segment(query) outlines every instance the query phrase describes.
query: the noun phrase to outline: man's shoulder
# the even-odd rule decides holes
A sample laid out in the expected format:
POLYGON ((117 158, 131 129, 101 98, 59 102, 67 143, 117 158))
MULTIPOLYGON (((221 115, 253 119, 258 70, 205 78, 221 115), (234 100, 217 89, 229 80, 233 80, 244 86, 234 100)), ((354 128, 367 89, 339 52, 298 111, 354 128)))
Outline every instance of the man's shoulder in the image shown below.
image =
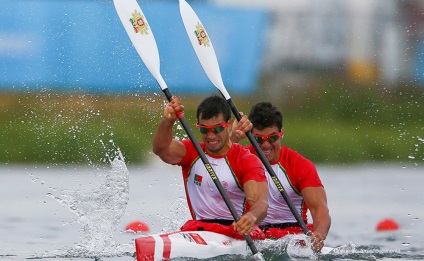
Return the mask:
MULTIPOLYGON (((196 158, 198 157, 198 153, 193 143, 190 139, 179 140, 186 148, 186 156, 184 157, 188 157, 192 158, 192 157, 196 158)), ((202 142, 198 143, 203 151, 205 150, 205 144, 202 142)))
POLYGON ((292 157, 300 157, 306 159, 304 156, 297 151, 288 147, 284 146, 282 146, 282 149, 281 154, 285 156, 292 157))
POLYGON ((248 146, 244 146, 237 143, 234 143, 232 146, 232 152, 235 153, 236 153, 240 156, 250 157, 252 156, 257 157, 251 151, 248 146))
POLYGON ((229 159, 233 159, 240 164, 251 167, 258 166, 262 168, 262 164, 259 158, 248 149, 248 147, 238 144, 233 144, 232 148, 227 156, 228 156, 229 159))
POLYGON ((262 162, 260 160, 255 154, 251 153, 249 149, 245 146, 238 144, 233 144, 231 151, 228 156, 232 168, 233 168, 234 172, 242 182, 243 183, 249 180, 253 180, 259 182, 266 182, 266 178, 265 173, 262 162))
MULTIPOLYGON (((194 149, 194 145, 193 142, 189 139, 184 139, 179 141, 181 142, 187 147, 193 147, 194 149)), ((204 146, 204 142, 199 142, 199 144, 201 147, 203 149, 205 145, 204 146)))
POLYGON ((285 146, 283 146, 280 158, 280 162, 283 162, 293 164, 298 164, 302 165, 307 164, 314 165, 314 163, 310 160, 305 157, 297 151, 285 146))
POLYGON ((191 140, 187 139, 182 139, 184 140, 180 140, 183 144, 187 146, 188 145, 194 146, 193 145, 193 144, 191 140))

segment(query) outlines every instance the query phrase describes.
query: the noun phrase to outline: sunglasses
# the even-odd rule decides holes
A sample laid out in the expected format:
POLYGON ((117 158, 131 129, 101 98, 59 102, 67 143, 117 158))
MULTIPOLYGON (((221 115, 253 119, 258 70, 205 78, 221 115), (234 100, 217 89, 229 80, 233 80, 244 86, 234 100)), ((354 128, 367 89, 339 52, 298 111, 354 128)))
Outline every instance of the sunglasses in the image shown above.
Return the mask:
POLYGON ((253 135, 254 139, 256 140, 258 144, 262 144, 265 141, 269 141, 267 142, 272 143, 276 141, 282 136, 283 132, 282 131, 276 134, 272 134, 267 136, 261 135, 255 134, 257 135, 253 135))
POLYGON ((212 132, 216 134, 220 133, 231 123, 229 122, 225 122, 227 123, 218 124, 211 126, 199 125, 201 124, 196 123, 196 128, 198 128, 200 132, 200 133, 205 134, 209 133, 207 132, 212 132))

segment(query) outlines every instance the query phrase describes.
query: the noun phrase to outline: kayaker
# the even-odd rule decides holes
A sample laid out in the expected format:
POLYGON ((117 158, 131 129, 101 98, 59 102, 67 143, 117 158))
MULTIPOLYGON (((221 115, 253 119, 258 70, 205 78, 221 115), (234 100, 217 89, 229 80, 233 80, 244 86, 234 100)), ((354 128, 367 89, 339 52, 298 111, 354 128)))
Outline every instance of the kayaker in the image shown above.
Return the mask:
POLYGON ((193 219, 186 222, 180 230, 184 231, 201 230, 213 231, 233 237, 243 239, 243 234, 249 234, 254 239, 265 239, 264 233, 257 227, 266 216, 268 204, 268 188, 264 170, 259 159, 247 149, 238 144, 232 143, 229 137, 232 122, 231 115, 231 110, 226 100, 219 96, 214 95, 203 100, 197 108, 197 122, 196 126, 200 132, 201 140, 200 145, 240 217, 240 221, 236 222, 200 158, 191 140, 181 140, 173 138, 173 126, 177 119, 177 114, 184 111, 184 107, 179 99, 174 96, 165 108, 163 115, 153 139, 153 152, 161 158, 165 163, 182 166, 182 171, 188 205, 193 219))
MULTIPOLYGON (((299 212, 307 227, 312 233, 311 237, 312 247, 315 252, 319 252, 322 248, 331 225, 331 220, 327 203, 327 199, 325 191, 314 164, 297 152, 281 144, 282 139, 284 135, 283 126, 283 114, 279 109, 269 102, 261 102, 254 105, 251 109, 247 120, 244 116, 236 126, 234 124, 231 135, 231 141, 237 142, 246 137, 245 132, 251 130, 253 136, 258 143, 260 147, 295 207, 299 212), (307 215, 308 207, 313 220, 313 224, 308 224, 307 215), (254 124, 252 129, 250 124, 254 124)), ((304 233, 281 194, 269 176, 266 170, 268 180, 269 192, 268 198, 269 202, 268 214, 259 227, 264 231, 267 238, 280 238, 289 234, 299 234, 304 233)), ((256 153, 255 148, 251 145, 247 145, 252 153, 256 153)))

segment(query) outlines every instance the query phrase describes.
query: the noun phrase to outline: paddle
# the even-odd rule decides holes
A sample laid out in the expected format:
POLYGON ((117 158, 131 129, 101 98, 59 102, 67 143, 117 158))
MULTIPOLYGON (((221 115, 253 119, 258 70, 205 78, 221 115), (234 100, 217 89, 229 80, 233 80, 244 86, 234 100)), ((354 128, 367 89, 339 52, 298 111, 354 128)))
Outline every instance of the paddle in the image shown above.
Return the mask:
MULTIPOLYGON (((189 4, 184 0, 180 0, 179 3, 181 16, 190 41, 203 68, 209 79, 218 89, 227 101, 230 106, 233 113, 237 120, 241 119, 240 113, 239 113, 225 87, 222 79, 218 62, 211 40, 199 18, 189 4)), ((311 233, 307 228, 299 213, 297 211, 272 168, 250 131, 249 130, 246 134, 276 186, 286 202, 305 234, 309 236, 311 233)))
MULTIPOLYGON (((157 81, 166 97, 168 101, 171 101, 172 96, 167 86, 160 73, 160 62, 158 50, 155 39, 148 22, 141 9, 135 0, 114 0, 115 7, 121 21, 136 50, 150 72, 157 81)), ((207 170, 230 211, 235 221, 238 221, 240 218, 223 187, 212 167, 199 144, 196 140, 194 135, 186 121, 182 113, 176 116, 178 117, 181 124, 188 135, 207 170)), ((244 235, 248 245, 254 255, 258 254, 258 251, 249 235, 244 235)))

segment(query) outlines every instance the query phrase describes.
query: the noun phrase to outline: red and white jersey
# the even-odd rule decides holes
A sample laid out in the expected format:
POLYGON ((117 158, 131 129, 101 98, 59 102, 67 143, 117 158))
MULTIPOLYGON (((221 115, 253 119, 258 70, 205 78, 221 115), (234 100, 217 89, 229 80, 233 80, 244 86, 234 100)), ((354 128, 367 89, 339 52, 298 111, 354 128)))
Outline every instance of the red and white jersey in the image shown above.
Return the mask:
MULTIPOLYGON (((313 163, 309 160, 305 158, 297 152, 284 146, 283 145, 279 161, 270 163, 272 168, 297 211, 301 216, 303 220, 307 220, 307 212, 308 208, 305 203, 301 193, 302 189, 309 187, 318 187, 323 186, 313 163)), ((297 222, 297 221, 275 184, 270 177, 266 170, 267 175, 269 192, 268 197, 269 206, 267 216, 260 225, 297 222)), ((255 153, 254 147, 250 145, 249 149, 255 153)))
MULTIPOLYGON (((234 219, 206 168, 190 140, 184 140, 182 141, 186 148, 186 154, 179 164, 182 168, 186 194, 188 203, 193 219, 201 220, 204 219, 221 219, 232 220, 234 219)), ((218 157, 206 154, 208 160, 237 212, 240 216, 248 211, 248 206, 243 188, 245 182, 249 180, 255 180, 259 182, 266 182, 265 172, 262 164, 258 158, 248 150, 239 144, 233 144, 226 156, 218 157)), ((203 151, 206 150, 203 141, 200 145, 203 151)))

